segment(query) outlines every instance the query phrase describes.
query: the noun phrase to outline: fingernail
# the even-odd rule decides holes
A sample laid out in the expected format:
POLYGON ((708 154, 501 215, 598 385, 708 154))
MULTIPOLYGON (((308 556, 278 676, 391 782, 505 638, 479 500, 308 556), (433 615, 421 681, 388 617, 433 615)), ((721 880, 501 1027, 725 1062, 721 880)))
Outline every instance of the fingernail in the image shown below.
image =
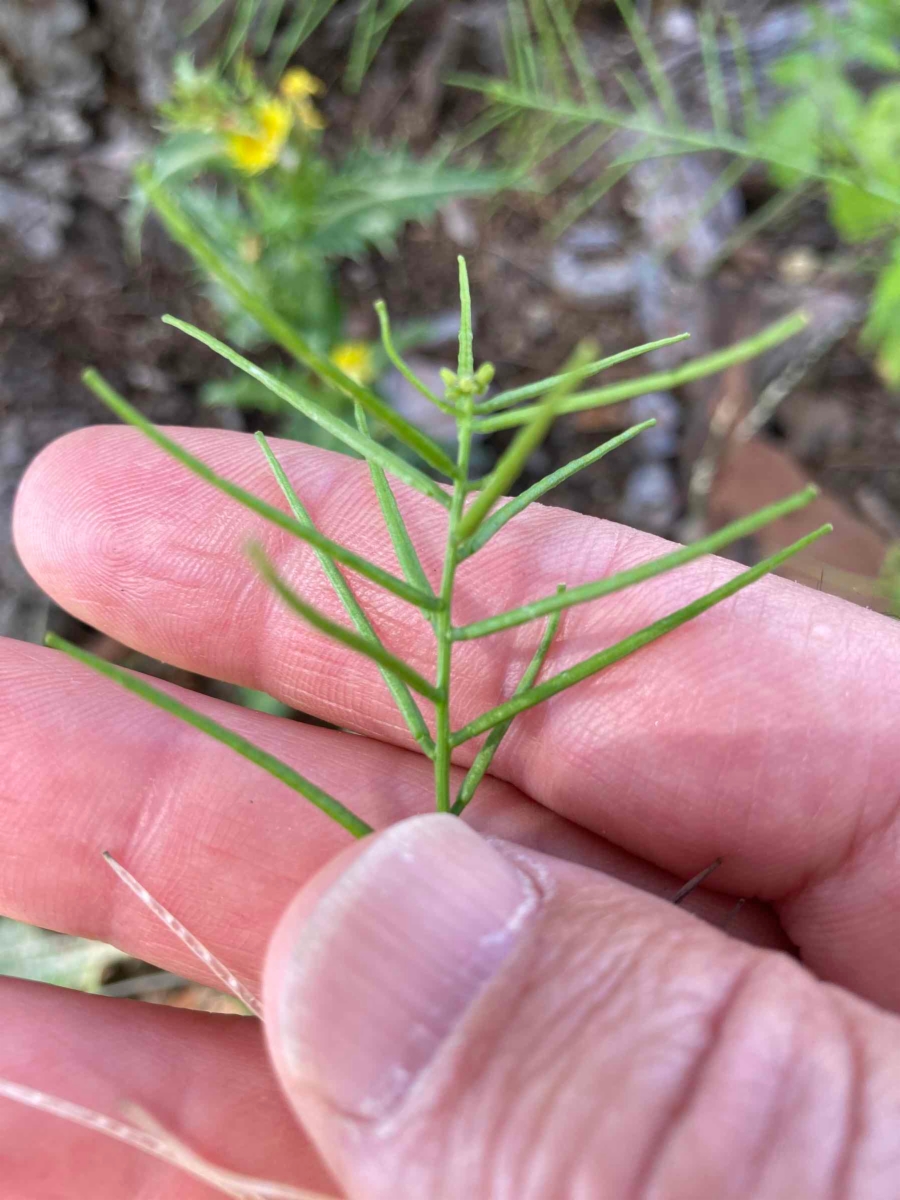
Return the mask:
POLYGON ((289 1085, 312 1089, 318 1098, 350 1116, 377 1121, 392 1113, 514 947, 522 928, 538 904, 538 894, 530 880, 457 817, 433 814, 404 821, 379 836, 318 902, 289 953, 275 1012, 289 1085))

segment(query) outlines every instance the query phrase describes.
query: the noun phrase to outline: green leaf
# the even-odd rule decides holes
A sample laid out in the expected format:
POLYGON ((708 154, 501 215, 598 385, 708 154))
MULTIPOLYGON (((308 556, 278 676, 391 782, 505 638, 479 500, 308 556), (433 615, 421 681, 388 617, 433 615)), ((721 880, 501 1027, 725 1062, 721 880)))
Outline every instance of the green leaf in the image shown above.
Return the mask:
POLYGON ((128 690, 227 746, 303 796, 358 839, 373 831, 369 826, 329 794, 273 755, 253 744, 243 737, 149 683, 144 677, 124 670, 50 632, 45 639, 48 646, 61 651, 128 690))
POLYGON ((444 700, 442 692, 402 660, 387 650, 380 641, 363 636, 332 620, 314 606, 302 599, 280 576, 259 544, 251 544, 249 551, 251 559, 264 580, 290 608, 308 623, 334 640, 363 655, 382 667, 415 691, 433 702, 444 700))
MULTIPOLYGON (((461 785, 455 802, 451 810, 456 815, 460 815, 474 796, 476 790, 490 766, 502 740, 513 721, 509 720, 493 727, 467 773, 461 785)), ((561 614, 556 612, 549 618, 540 642, 514 693, 514 697, 520 696, 533 686, 543 665, 558 627, 561 614)))
MULTIPOLYGON (((801 311, 770 325, 759 332, 722 350, 694 359, 671 370, 652 374, 610 385, 605 388, 576 394, 562 399, 557 410, 560 414, 585 410, 605 406, 651 392, 676 388, 688 382, 714 374, 734 364, 748 360, 795 335, 807 325, 808 319, 801 311)), ((521 424, 532 419, 536 410, 533 405, 476 419, 476 432, 487 433, 521 424)))
POLYGON ((491 412, 545 394, 550 390, 565 383, 575 383, 635 357, 690 339, 688 332, 641 345, 613 355, 591 362, 567 372, 546 378, 535 383, 502 392, 480 403, 476 408, 479 413, 491 412))
POLYGON ((388 591, 420 608, 435 609, 439 606, 434 598, 418 590, 343 546, 330 540, 311 527, 302 525, 271 505, 220 476, 209 467, 169 438, 120 396, 92 369, 83 374, 84 383, 119 417, 142 432, 168 454, 202 479, 266 520, 304 541, 388 591))
POLYGON ((487 518, 472 538, 462 544, 459 550, 460 561, 471 556, 483 547, 506 523, 548 492, 581 470, 593 464, 656 423, 655 419, 651 419, 634 426, 585 454, 544 477, 487 518))
POLYGON ((377 300, 374 306, 379 322, 382 345, 387 358, 399 373, 422 395, 442 411, 449 414, 454 412, 453 407, 440 398, 422 381, 416 375, 398 353, 392 337, 389 314, 384 300, 377 300))
POLYGON ((466 263, 463 256, 459 254, 458 259, 459 282, 461 313, 459 337, 458 369, 457 373, 461 380, 474 374, 473 334, 471 297, 466 263))
POLYGON ((269 334, 273 339, 322 380, 361 405, 393 432, 395 436, 434 468, 451 478, 455 476, 455 466, 445 452, 430 438, 401 416, 372 391, 348 377, 326 356, 313 349, 303 337, 270 306, 265 298, 250 289, 220 252, 190 220, 171 192, 154 180, 147 171, 139 168, 135 173, 171 236, 180 244, 224 287, 269 334))
MULTIPOLYGON (((426 755, 432 757, 434 749, 433 742, 421 713, 407 686, 384 666, 380 666, 381 673, 412 735, 426 755)), ((379 642, 379 638, 349 585, 336 565, 325 555, 317 552, 317 556, 324 572, 359 633, 372 641, 379 642)), ((258 431, 256 438, 295 517, 302 524, 313 524, 309 514, 297 495, 280 463, 262 433, 258 431)), ((372 470, 380 472, 380 468, 372 465, 372 470)))
POLYGON ((452 735, 451 742, 454 748, 594 675, 698 616, 775 569, 793 555, 804 549, 833 528, 825 525, 790 546, 735 577, 710 593, 613 645, 485 713, 452 735))
POLYGON ((895 388, 900 387, 900 236, 893 243, 890 261, 881 274, 876 285, 868 319, 862 331, 862 343, 876 352, 878 370, 888 385, 895 388))
POLYGON ((217 339, 192 325, 167 315, 163 317, 163 321, 207 346, 342 442, 370 461, 376 462, 406 483, 447 507, 447 495, 435 481, 385 447, 291 387, 276 376, 253 363, 217 339))
POLYGON ((811 485, 795 494, 730 523, 707 537, 640 565, 596 581, 574 587, 475 623, 455 628, 452 635, 455 641, 472 640, 511 628, 557 611, 609 595, 689 563, 706 554, 713 553, 773 522, 808 505, 818 494, 818 489, 811 485))
MULTIPOLYGON (((369 466, 374 489, 399 563, 407 581, 427 594, 434 596, 434 590, 425 573, 404 521, 392 489, 384 471, 374 462, 370 461, 369 466)), ((357 406, 356 419, 361 432, 366 432, 366 419, 361 407, 357 406)))

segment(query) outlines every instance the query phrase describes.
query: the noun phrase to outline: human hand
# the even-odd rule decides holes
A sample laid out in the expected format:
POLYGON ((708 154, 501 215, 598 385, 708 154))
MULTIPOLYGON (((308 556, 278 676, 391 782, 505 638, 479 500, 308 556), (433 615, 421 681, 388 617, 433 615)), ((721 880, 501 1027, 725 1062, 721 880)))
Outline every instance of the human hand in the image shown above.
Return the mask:
MULTIPOLYGON (((355 845, 321 813, 226 749, 51 651, 7 641, 0 666, 3 847, 0 910, 37 924, 110 941, 167 968, 205 980, 202 969, 99 862, 108 848, 248 984, 265 974, 266 1036, 287 1101, 278 1088, 257 1023, 87 997, 0 979, 0 1075, 111 1114, 132 1100, 205 1156, 233 1169, 362 1200, 623 1197, 896 1198, 900 1173, 900 904, 900 762, 894 689, 900 673, 900 632, 889 620, 779 580, 769 580, 515 721, 465 822, 435 815, 403 820, 431 807, 431 766, 410 747, 375 669, 298 623, 259 584, 242 551, 255 523, 128 430, 87 429, 46 449, 25 478, 16 512, 16 543, 31 574, 67 609, 128 644, 172 663, 267 691, 365 737, 265 717, 192 694, 190 701, 289 760, 384 832, 355 845), (724 864, 687 903, 709 923, 660 899, 719 855, 724 864), (771 907, 744 905, 727 936, 718 931, 741 896, 758 896, 771 907), (805 966, 767 948, 796 944, 805 966)), ((118 1144, 0 1099, 0 1175, 14 1200, 205 1198, 210 1190, 118 1144)), ((571 513, 535 507, 499 533, 491 552, 461 568, 458 619, 466 621, 650 557, 657 540, 571 513)), ((388 567, 393 562, 361 463, 285 442, 278 453, 319 525, 388 567)), ((706 591, 734 568, 712 559, 566 614, 552 652, 556 670, 706 591)), ((532 652, 534 627, 459 646, 455 720, 465 721, 506 694, 532 652)), ((192 429, 177 436, 220 471, 276 503, 279 496, 254 443, 242 436, 192 429)), ((430 644, 418 614, 354 578, 354 587, 387 642, 427 673, 430 644)), ((317 604, 340 616, 309 549, 259 530, 287 578, 317 604)), ((441 513, 404 492, 401 502, 427 569, 440 559, 441 513)))

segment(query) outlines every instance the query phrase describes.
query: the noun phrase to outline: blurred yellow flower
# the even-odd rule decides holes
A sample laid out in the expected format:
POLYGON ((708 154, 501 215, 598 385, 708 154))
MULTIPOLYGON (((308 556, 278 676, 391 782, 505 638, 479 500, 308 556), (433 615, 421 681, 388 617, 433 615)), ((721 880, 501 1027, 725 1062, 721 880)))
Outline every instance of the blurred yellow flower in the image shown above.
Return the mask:
POLYGON ((368 343, 361 341, 349 341, 338 344, 330 353, 331 361, 346 375, 355 382, 364 385, 371 383, 377 375, 374 358, 371 347, 368 343))
POLYGON ((326 122, 313 103, 311 97, 325 92, 325 84, 303 68, 295 68, 286 72, 280 81, 279 90, 281 95, 289 101, 296 117, 304 127, 310 130, 322 130, 326 122))
POLYGON ((302 68, 294 68, 286 72, 280 81, 279 90, 282 96, 290 100, 301 100, 308 97, 322 94, 325 90, 325 83, 302 68))
POLYGON ((245 174, 256 174, 269 168, 277 161, 281 154, 294 121, 294 116, 289 105, 280 100, 274 98, 261 103, 254 112, 256 127, 252 133, 231 133, 226 139, 228 157, 245 174))

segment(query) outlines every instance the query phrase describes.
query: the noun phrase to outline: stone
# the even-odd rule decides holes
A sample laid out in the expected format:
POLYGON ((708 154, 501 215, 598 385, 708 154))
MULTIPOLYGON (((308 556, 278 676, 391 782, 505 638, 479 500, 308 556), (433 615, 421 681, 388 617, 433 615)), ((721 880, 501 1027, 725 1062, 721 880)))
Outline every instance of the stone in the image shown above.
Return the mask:
POLYGON ((645 357, 652 369, 668 370, 691 358, 702 356, 712 348, 712 307, 708 289, 677 274, 667 262, 647 252, 637 258, 638 278, 635 311, 648 341, 655 341, 687 332, 691 335, 689 339, 654 351, 645 357))
POLYGON ((552 283, 557 292, 583 307, 598 309, 619 307, 631 297, 637 285, 637 265, 633 256, 623 250, 624 234, 618 225, 610 221, 593 221, 576 225, 563 236, 552 252, 550 266, 552 283))
POLYGON ((678 7, 667 9, 660 18, 658 23, 659 33, 662 38, 676 46, 687 47, 695 46, 699 39, 697 18, 689 9, 678 7))
POLYGON ((440 221, 447 236, 458 246, 462 248, 472 248, 478 244, 479 237, 476 223, 467 205, 460 198, 451 198, 439 210, 440 221))
POLYGON ((649 462, 638 465, 628 476, 623 497, 619 507, 619 520, 636 528, 662 535, 670 530, 678 514, 680 499, 675 475, 671 467, 661 462, 649 462))
POLYGON ((631 190, 629 208, 640 223, 645 244, 653 252, 671 259, 676 269, 688 277, 699 279, 712 268, 728 237, 733 233, 744 217, 743 199, 736 188, 729 189, 703 216, 696 217, 720 174, 696 155, 686 155, 681 157, 650 159, 635 164, 627 178, 631 190))
POLYGON ((11 183, 0 181, 0 228, 5 229, 14 237, 25 254, 34 261, 46 261, 56 256, 62 248, 64 231, 71 219, 71 210, 67 205, 36 192, 11 183))
POLYGON ((24 102, 20 93, 15 84, 11 71, 5 62, 0 58, 0 120, 7 120, 21 112, 24 107, 24 102))

